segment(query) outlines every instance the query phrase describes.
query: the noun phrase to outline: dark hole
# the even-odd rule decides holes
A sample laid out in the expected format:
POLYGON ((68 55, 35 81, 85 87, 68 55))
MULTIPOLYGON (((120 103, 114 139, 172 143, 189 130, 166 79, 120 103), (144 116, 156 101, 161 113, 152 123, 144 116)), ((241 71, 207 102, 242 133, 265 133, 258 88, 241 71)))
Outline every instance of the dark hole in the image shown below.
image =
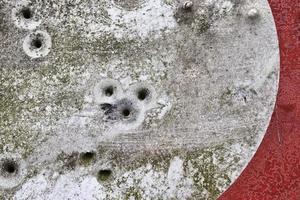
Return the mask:
POLYGON ((24 10, 23 8, 21 12, 23 16, 25 19, 30 19, 32 16, 31 10, 28 8, 24 8, 24 10))
POLYGON ((144 100, 148 97, 150 93, 148 89, 144 88, 140 89, 137 93, 137 96, 139 100, 143 101, 144 100))
POLYGON ((17 163, 13 161, 5 161, 3 164, 2 169, 3 167, 4 172, 9 173, 7 174, 12 174, 16 172, 18 169, 17 163))
POLYGON ((95 159, 96 154, 93 152, 87 152, 80 154, 80 159, 83 164, 88 164, 95 159))
POLYGON ((91 152, 87 152, 82 155, 84 157, 82 158, 88 159, 92 159, 95 155, 95 153, 91 152))
POLYGON ((98 180, 103 181, 107 181, 110 177, 112 175, 112 171, 109 169, 102 169, 104 170, 99 170, 98 175, 98 180))
POLYGON ((122 110, 122 114, 124 117, 128 117, 130 115, 131 111, 129 108, 125 108, 122 110))
POLYGON ((42 47, 42 43, 41 39, 36 38, 36 40, 35 38, 32 42, 32 46, 34 46, 36 48, 41 48, 42 47))
POLYGON ((110 86, 104 89, 104 91, 105 95, 109 97, 113 95, 114 91, 114 87, 112 86, 110 86))

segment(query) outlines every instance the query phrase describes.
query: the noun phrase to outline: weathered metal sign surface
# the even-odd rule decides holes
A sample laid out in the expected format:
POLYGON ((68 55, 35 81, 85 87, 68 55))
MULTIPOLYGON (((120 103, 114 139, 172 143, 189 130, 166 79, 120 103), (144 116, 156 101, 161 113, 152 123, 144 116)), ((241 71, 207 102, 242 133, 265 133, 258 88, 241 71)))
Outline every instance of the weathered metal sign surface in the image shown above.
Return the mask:
POLYGON ((300 45, 300 19, 299 17, 300 9, 298 0, 270 0, 269 2, 272 9, 279 37, 281 66, 280 75, 279 90, 275 107, 268 129, 262 142, 254 157, 242 174, 235 182, 219 199, 219 200, 262 199, 280 199, 287 200, 300 199, 300 134, 300 111, 299 107, 300 103, 299 99, 300 95, 298 88, 300 83, 299 63, 300 45))
POLYGON ((121 0, 83 1, 78 0, 58 1, 15 1, 1 0, 0 5, 0 105, 1 112, 0 129, 0 194, 3 198, 30 199, 215 199, 237 178, 256 150, 266 130, 274 107, 279 73, 278 41, 274 21, 267 1, 232 0, 180 1, 173 0, 125 1, 121 0))

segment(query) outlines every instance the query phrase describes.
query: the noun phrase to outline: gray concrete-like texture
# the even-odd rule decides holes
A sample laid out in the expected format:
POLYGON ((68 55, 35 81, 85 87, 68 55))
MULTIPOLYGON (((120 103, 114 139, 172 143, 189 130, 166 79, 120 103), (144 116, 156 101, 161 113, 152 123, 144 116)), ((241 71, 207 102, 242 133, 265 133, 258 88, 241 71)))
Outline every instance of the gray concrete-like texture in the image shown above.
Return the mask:
POLYGON ((279 70, 278 42, 274 22, 267 0, 208 0, 198 1, 162 0, 82 0, 48 1, 0 0, 0 199, 131 199, 216 199, 238 176, 254 154, 266 130, 273 110, 277 89, 279 70))

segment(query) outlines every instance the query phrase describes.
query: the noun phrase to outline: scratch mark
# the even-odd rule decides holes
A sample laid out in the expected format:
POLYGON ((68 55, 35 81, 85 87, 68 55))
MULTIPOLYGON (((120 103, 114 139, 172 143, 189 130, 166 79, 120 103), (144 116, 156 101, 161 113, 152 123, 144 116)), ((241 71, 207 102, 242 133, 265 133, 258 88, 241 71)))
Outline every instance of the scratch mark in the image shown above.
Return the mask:
POLYGON ((278 120, 279 120, 278 116, 278 112, 276 111, 278 111, 277 107, 277 103, 275 106, 275 111, 276 123, 277 135, 279 144, 282 144, 282 140, 281 133, 279 129, 279 124, 278 120))

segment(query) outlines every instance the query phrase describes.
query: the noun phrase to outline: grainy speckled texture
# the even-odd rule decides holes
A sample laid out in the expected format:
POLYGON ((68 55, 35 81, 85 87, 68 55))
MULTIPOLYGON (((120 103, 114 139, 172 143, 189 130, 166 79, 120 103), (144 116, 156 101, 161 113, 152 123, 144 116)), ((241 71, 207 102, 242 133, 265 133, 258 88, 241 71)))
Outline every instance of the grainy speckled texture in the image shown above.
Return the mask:
MULTIPOLYGON (((22 157, 16 163, 16 168, 10 176, 3 176, 8 183, 13 184, 8 190, 1 190, 0 194, 6 198, 13 197, 17 199, 68 199, 157 199, 214 199, 234 181, 255 151, 264 133, 272 113, 277 89, 278 67, 278 46, 274 23, 267 1, 233 1, 219 0, 195 1, 191 10, 182 10, 182 2, 169 0, 131 1, 90 1, 70 0, 66 1, 34 1, 27 5, 25 1, 0 1, 0 27, 1 91, 0 152, 2 156, 22 157), (28 20, 23 19, 24 6, 34 11, 28 20), (147 97, 141 101, 137 94, 142 88, 146 88, 147 97), (84 152, 91 152, 88 157, 84 152), (15 182, 16 176, 20 182, 15 182)), ((0 164, 4 170, 8 168, 3 160, 0 164)))

